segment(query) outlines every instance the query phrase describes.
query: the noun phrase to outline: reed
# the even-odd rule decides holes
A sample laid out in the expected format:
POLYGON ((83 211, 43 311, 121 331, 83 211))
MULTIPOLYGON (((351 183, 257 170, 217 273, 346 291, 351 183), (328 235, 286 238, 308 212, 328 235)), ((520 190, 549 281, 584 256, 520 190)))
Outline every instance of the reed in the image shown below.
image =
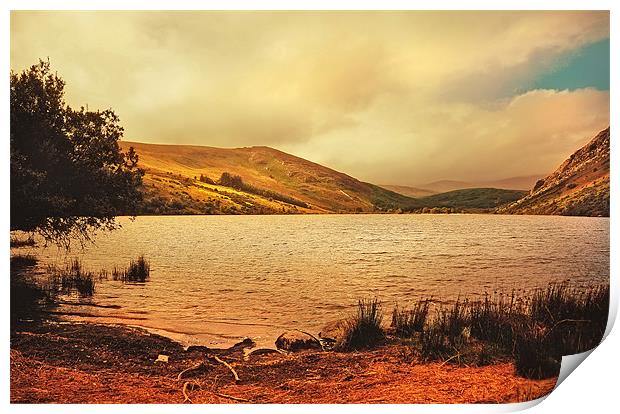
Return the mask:
POLYGON ((91 272, 85 270, 81 262, 76 258, 63 268, 49 266, 48 271, 50 274, 50 284, 49 289, 57 291, 64 294, 69 294, 76 293, 82 296, 92 296, 95 291, 95 275, 91 272))
POLYGON ((119 280, 125 282, 134 282, 144 283, 149 279, 150 275, 150 264, 142 254, 135 260, 130 260, 129 266, 125 269, 120 270, 115 267, 112 272, 112 276, 114 280, 119 280))
POLYGON ((397 305, 393 310, 391 326, 397 336, 405 338, 413 336, 417 332, 422 332, 428 316, 430 300, 422 300, 415 303, 415 305, 410 309, 399 309, 397 305))
MULTIPOLYGON (((512 358, 519 375, 532 378, 547 378, 558 374, 562 356, 586 351, 593 348, 601 341, 606 327, 609 308, 609 285, 577 286, 561 283, 534 290, 530 296, 513 291, 509 294, 496 293, 492 296, 487 295, 480 301, 457 300, 451 304, 437 308, 434 318, 429 318, 429 301, 420 301, 411 309, 394 309, 392 313, 392 330, 395 336, 408 339, 414 353, 426 361, 436 360, 453 363, 487 364, 496 359, 512 358)), ((357 315, 349 321, 348 328, 339 350, 348 350, 369 347, 381 343, 382 333, 379 305, 376 299, 372 301, 360 301, 357 315)))

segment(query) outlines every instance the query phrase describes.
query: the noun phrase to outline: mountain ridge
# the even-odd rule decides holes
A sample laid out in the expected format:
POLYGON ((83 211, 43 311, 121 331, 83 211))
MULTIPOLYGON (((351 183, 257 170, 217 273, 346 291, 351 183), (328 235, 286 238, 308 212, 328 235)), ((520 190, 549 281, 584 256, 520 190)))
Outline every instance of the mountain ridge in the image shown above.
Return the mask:
POLYGON ((156 214, 186 211, 190 213, 219 214, 259 214, 304 212, 309 213, 363 212, 386 211, 408 205, 413 199, 369 183, 362 182, 346 174, 273 148, 262 146, 234 148, 157 144, 122 141, 119 145, 125 150, 132 145, 138 154, 140 167, 145 170, 144 185, 147 202, 145 206, 147 212, 156 214), (235 189, 217 184, 224 172, 241 178, 243 186, 235 189), (286 196, 306 204, 309 208, 302 208, 282 201, 286 196), (148 205, 151 200, 156 206, 148 205), (182 209, 178 203, 185 204, 182 209))

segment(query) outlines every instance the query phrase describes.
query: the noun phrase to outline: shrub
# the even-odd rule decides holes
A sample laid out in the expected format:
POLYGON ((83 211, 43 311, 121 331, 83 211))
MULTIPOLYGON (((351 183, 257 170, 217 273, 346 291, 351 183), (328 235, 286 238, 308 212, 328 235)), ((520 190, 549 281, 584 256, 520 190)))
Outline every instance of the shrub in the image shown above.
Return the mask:
POLYGON ((340 341, 336 344, 335 349, 341 351, 349 351, 373 347, 382 342, 385 338, 385 334, 381 326, 383 316, 380 302, 376 299, 360 300, 358 302, 357 313, 346 322, 345 331, 340 341))
POLYGON ((450 343, 441 325, 436 323, 431 323, 423 330, 420 336, 420 350, 421 358, 426 361, 443 360, 449 359, 452 353, 453 355, 454 348, 450 343))
POLYGON ((440 310, 439 317, 435 322, 439 328, 449 340, 452 345, 458 344, 463 339, 464 330, 469 326, 468 313, 469 302, 467 301, 462 302, 458 298, 449 310, 440 310))

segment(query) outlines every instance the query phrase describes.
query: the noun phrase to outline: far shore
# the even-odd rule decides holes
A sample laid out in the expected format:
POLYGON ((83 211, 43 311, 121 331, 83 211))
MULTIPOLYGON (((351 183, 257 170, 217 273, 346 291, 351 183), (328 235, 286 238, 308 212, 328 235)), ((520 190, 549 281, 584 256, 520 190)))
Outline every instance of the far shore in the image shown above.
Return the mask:
POLYGON ((557 378, 534 380, 517 376, 512 361, 502 361, 481 367, 457 366, 443 362, 424 363, 411 356, 406 345, 394 340, 371 350, 348 352, 312 350, 287 353, 254 353, 248 358, 244 356, 252 345, 247 340, 228 349, 211 349, 204 347, 185 348, 177 342, 138 328, 88 323, 46 322, 21 325, 11 333, 11 403, 314 403, 511 403, 532 400, 548 394, 555 386, 557 378), (214 360, 214 356, 230 365, 240 378, 237 384, 230 369, 214 360))

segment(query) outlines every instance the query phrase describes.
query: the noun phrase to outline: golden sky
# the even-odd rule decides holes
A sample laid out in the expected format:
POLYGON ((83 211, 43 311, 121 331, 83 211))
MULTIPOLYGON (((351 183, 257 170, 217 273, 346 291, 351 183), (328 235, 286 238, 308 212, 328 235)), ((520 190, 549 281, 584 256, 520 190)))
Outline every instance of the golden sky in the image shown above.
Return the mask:
POLYGON ((159 143, 175 143, 233 147, 257 145, 269 145, 375 183, 413 185, 442 179, 489 180, 549 172, 587 140, 609 124, 609 90, 594 83, 563 84, 565 78, 558 75, 555 83, 548 78, 559 71, 591 79, 575 61, 593 46, 609 38, 609 12, 151 12, 40 12, 20 11, 11 13, 11 69, 19 71, 48 56, 54 69, 65 79, 67 103, 77 107, 88 104, 90 109, 113 108, 121 118, 126 140, 159 143))

